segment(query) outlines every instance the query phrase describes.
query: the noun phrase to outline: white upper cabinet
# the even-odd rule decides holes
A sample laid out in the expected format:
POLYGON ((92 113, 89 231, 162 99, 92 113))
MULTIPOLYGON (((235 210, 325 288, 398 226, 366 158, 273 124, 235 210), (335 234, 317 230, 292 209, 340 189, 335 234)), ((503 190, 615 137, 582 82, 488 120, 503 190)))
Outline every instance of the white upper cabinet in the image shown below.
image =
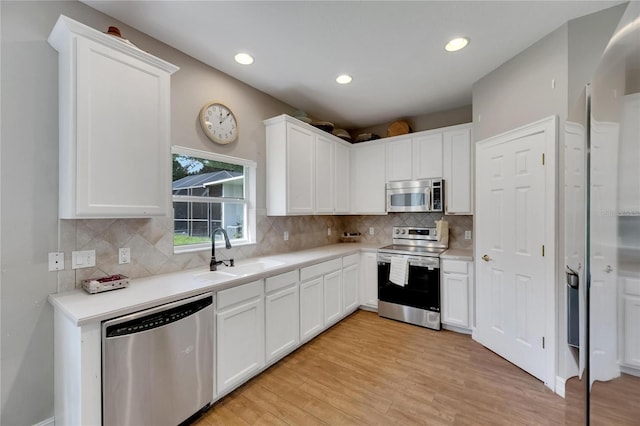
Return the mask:
POLYGON ((336 137, 286 115, 282 115, 263 121, 266 127, 267 199, 267 215, 272 216, 301 215, 347 213, 349 208, 344 206, 348 201, 349 193, 341 190, 341 186, 349 184, 348 165, 349 155, 339 155, 349 148, 336 137))
POLYGON ((401 139, 396 139, 386 142, 387 174, 387 181, 412 180, 412 170, 411 166, 412 162, 412 141, 410 137, 406 137, 401 139))
POLYGON ((292 214, 314 214, 315 174, 315 135, 308 130, 287 122, 286 170, 287 174, 287 211, 292 214))
POLYGON ((442 132, 429 131, 416 133, 410 136, 395 137, 391 140, 386 141, 387 145, 387 182, 396 181, 432 178, 442 178, 442 132))
POLYGON ((131 45, 61 15, 49 36, 49 42, 59 53, 59 148, 60 152, 59 213, 61 218, 98 218, 167 216, 170 206, 171 170, 170 142, 170 75, 179 68, 131 45))
POLYGON ((351 151, 350 146, 345 143, 336 142, 334 152, 334 182, 334 212, 337 214, 346 214, 350 212, 350 155, 351 151))
POLYGON ((471 125, 463 125, 443 132, 443 174, 445 189, 445 214, 473 214, 473 195, 472 191, 473 185, 473 147, 471 135, 471 125))
POLYGON ((377 141, 353 145, 351 153, 351 212, 357 214, 386 214, 385 183, 385 171, 386 165, 385 144, 377 141))
POLYGON ((443 177, 443 136, 440 131, 435 133, 422 133, 412 138, 412 167, 413 179, 439 178, 443 177))
POLYGON ((317 135, 315 142, 315 213, 322 214, 333 214, 334 208, 334 141, 322 136, 317 135))

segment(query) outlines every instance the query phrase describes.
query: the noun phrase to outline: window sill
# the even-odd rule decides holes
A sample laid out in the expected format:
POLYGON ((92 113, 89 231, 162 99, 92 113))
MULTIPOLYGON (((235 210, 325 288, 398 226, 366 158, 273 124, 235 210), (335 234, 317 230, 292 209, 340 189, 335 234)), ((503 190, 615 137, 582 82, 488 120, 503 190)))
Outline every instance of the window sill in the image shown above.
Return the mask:
MULTIPOLYGON (((174 246, 174 254, 179 254, 200 252, 205 251, 211 251, 211 244, 198 244, 196 245, 174 246)), ((239 241, 235 242, 232 242, 232 248, 243 246, 248 246, 257 244, 255 242, 247 241, 239 241)), ((214 246, 218 249, 225 249, 224 243, 219 243, 214 246)))

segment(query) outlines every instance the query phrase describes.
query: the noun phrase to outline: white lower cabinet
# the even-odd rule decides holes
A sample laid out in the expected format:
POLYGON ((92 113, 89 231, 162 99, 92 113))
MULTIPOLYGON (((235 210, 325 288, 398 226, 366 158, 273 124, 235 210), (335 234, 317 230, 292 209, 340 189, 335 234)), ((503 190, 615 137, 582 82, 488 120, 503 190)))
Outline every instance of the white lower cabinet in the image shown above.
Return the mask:
POLYGON ((318 276, 317 278, 304 282, 300 283, 300 317, 299 321, 300 327, 300 341, 305 342, 321 332, 324 325, 323 298, 324 291, 323 278, 318 276))
POLYGON ((266 363, 269 364, 281 358, 296 348, 300 342, 299 331, 299 271, 295 270, 278 276, 270 277, 265 280, 265 343, 266 363))
POLYGON ((441 262, 441 320, 443 324, 452 326, 470 331, 474 325, 474 308, 473 275, 472 277, 473 266, 472 262, 457 260, 451 260, 443 259, 441 262))
POLYGON ((361 254, 360 277, 360 305, 365 308, 368 308, 372 310, 377 310, 378 306, 378 280, 377 257, 377 252, 364 252, 361 254))
POLYGON ((640 333, 638 333, 638 324, 640 324, 640 279, 632 277, 620 277, 620 286, 623 290, 623 317, 622 334, 621 338, 622 342, 622 365, 636 369, 640 369, 640 333))
POLYGON ((359 272, 360 254, 354 254, 349 256, 345 256, 343 259, 342 280, 343 292, 343 315, 347 315, 357 310, 359 303, 358 285, 359 283, 359 272))
POLYGON ((323 276, 324 290, 324 325, 327 326, 332 325, 342 318, 343 307, 342 304, 342 270, 340 269, 323 276))
POLYGON ((224 394, 253 376, 264 366, 264 305, 263 280, 254 282, 218 292, 217 297, 216 330, 217 334, 216 357, 216 374, 217 396, 224 394))

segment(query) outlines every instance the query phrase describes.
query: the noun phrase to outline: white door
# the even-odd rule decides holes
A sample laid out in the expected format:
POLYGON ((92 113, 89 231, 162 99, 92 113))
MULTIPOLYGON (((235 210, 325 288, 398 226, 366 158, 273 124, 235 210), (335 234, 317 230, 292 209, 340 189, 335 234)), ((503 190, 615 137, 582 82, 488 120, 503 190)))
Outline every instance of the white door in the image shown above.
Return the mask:
POLYGON ((358 289, 358 284, 359 264, 353 264, 343 268, 342 273, 343 297, 343 313, 347 314, 356 310, 359 304, 358 289))
POLYGON ((548 206, 554 207, 555 192, 547 193, 547 180, 551 179, 545 170, 543 158, 550 137, 555 145, 555 119, 550 119, 479 143, 477 155, 476 243, 477 293, 478 297, 476 339, 482 344, 551 386, 554 379, 547 369, 549 360, 547 356, 555 336, 545 335, 546 321, 549 315, 553 316, 554 304, 548 305, 547 292, 554 292, 554 260, 545 260, 544 249, 548 250, 547 256, 553 258, 554 239, 545 242, 548 229, 554 227, 553 212, 549 221, 548 206), (551 268, 551 287, 545 286, 549 280, 547 268, 551 268))
POLYGON ((299 214, 313 214, 314 210, 315 178, 315 135, 310 131, 294 124, 288 123, 287 128, 287 190, 288 198, 287 205, 288 213, 299 214))
POLYGON ((338 214, 341 213, 345 214, 350 212, 350 147, 337 142, 334 144, 334 177, 333 181, 334 189, 334 213, 338 214))

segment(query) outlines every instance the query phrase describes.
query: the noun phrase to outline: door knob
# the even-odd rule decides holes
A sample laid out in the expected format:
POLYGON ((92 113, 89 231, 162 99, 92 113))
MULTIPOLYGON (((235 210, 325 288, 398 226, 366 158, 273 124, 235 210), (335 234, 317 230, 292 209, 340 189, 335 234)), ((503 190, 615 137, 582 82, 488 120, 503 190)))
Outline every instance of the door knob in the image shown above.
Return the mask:
POLYGON ((482 260, 485 260, 483 261, 488 262, 492 259, 487 255, 486 254, 482 256, 482 260))
POLYGON ((606 268, 605 268, 604 272, 608 273, 612 272, 612 267, 609 265, 608 264, 606 268))

